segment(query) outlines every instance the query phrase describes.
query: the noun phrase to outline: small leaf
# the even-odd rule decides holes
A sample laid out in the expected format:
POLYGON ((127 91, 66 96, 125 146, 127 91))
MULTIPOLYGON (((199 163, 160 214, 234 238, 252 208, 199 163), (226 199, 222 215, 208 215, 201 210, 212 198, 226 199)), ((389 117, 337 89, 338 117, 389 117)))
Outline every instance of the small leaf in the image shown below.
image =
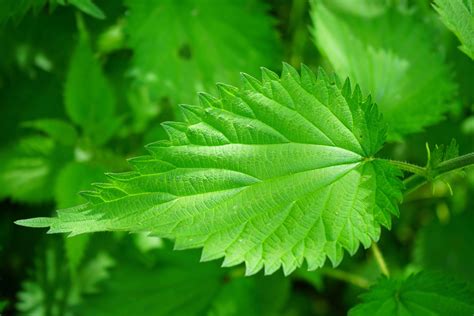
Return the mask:
POLYGON ((304 65, 300 76, 291 66, 285 65, 281 78, 266 75, 263 82, 245 75, 242 89, 225 87, 218 99, 203 94, 200 106, 182 106, 187 122, 171 122, 163 125, 171 139, 147 145, 151 155, 129 160, 136 171, 109 175, 110 183, 96 185, 97 190, 88 194, 89 203, 75 208, 59 211, 59 218, 22 220, 16 223, 28 226, 50 226, 50 232, 70 232, 74 235, 89 232, 115 230, 119 231, 150 232, 157 236, 175 239, 177 249, 203 247, 202 261, 225 257, 223 265, 230 266, 245 262, 248 274, 253 274, 264 268, 268 275, 282 267, 287 275, 307 261, 309 269, 321 267, 328 257, 335 266, 342 260, 344 249, 354 255, 361 243, 366 247, 379 238, 381 226, 391 227, 391 214, 398 215, 398 203, 401 199, 400 171, 384 161, 373 158, 383 144, 385 135, 384 123, 375 106, 363 98, 357 86, 353 93, 348 80, 342 87, 321 71, 318 78, 304 65))
POLYGON ((439 14, 442 21, 448 29, 452 31, 463 45, 459 48, 462 51, 472 59, 474 60, 474 17, 473 0, 434 0, 434 7, 439 14))
POLYGON ((88 14, 93 17, 100 19, 105 19, 105 15, 101 9, 90 0, 68 0, 68 2, 76 7, 82 11, 88 14))
POLYGON ((86 135, 97 144, 103 144, 111 137, 118 126, 118 120, 114 117, 115 107, 115 96, 112 89, 102 71, 101 66, 98 61, 94 56, 89 43, 87 35, 83 29, 69 66, 65 88, 65 104, 67 113, 73 122, 82 127, 86 135))
POLYGON ((452 139, 449 145, 445 146, 446 145, 435 145, 435 147, 432 151, 428 148, 430 151, 428 162, 428 167, 432 169, 437 167, 441 163, 448 160, 458 157, 459 153, 459 147, 455 139, 452 139))
POLYGON ((469 289, 466 284, 455 281, 441 274, 424 272, 411 276, 406 279, 382 279, 365 294, 361 296, 363 302, 349 311, 349 316, 364 316, 368 315, 379 316, 410 316, 415 315, 420 316, 443 315, 472 315, 474 312, 474 294, 469 289))

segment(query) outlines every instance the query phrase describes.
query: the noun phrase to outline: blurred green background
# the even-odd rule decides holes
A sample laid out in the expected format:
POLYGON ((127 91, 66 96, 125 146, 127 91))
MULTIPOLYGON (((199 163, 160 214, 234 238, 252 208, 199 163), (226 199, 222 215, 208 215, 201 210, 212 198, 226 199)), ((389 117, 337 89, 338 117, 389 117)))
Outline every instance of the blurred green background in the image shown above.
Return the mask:
MULTIPOLYGON (((180 118, 177 104, 197 102, 200 90, 215 94, 215 82, 238 85, 240 71, 259 76, 261 66, 279 72, 283 60, 298 68, 302 62, 315 70, 320 66, 359 81, 364 93, 373 95, 391 124, 390 142, 381 155, 424 165, 426 161, 425 144, 447 144, 455 137, 462 153, 474 151, 474 62, 457 49, 457 39, 442 25, 428 1, 343 0, 310 3, 303 0, 182 0, 107 1, 103 0, 0 0, 0 314, 52 315, 344 315, 355 303, 362 290, 339 280, 329 268, 314 272, 298 271, 286 279, 279 271, 275 276, 243 278, 243 267, 224 269, 215 262, 199 264, 199 252, 171 252, 172 243, 142 234, 99 234, 67 238, 13 225, 17 219, 52 215, 55 209, 76 206, 84 200, 76 192, 91 190, 90 183, 104 181, 104 172, 126 171, 128 167, 125 159, 144 153, 143 145, 167 137, 159 123, 180 118), (403 112, 409 113, 411 121, 402 121, 403 112), (403 73, 406 60, 412 72, 403 73), (373 56, 368 46, 377 48, 373 56)), ((381 247, 394 274, 404 274, 425 268, 442 270, 466 281, 474 282, 474 255, 472 251, 474 175, 472 171, 451 175, 447 179, 454 191, 452 197, 445 182, 439 181, 407 196, 391 232, 383 231, 381 247)), ((340 269, 359 274, 373 282, 380 274, 370 254, 361 249, 353 258, 346 257, 340 269)))

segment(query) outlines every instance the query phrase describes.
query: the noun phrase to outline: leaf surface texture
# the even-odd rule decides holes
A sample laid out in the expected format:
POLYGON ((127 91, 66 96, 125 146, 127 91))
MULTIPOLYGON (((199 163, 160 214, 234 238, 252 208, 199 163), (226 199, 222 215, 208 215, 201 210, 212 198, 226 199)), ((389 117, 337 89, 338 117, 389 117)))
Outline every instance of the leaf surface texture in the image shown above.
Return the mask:
POLYGON ((69 232, 73 234, 110 230, 153 233, 158 236, 175 239, 177 249, 203 247, 202 260, 209 260, 225 257, 223 265, 230 266, 245 262, 248 274, 253 274, 264 268, 268 275, 282 267, 287 275, 306 261, 309 269, 315 269, 323 265, 328 257, 335 266, 342 260, 344 249, 353 255, 361 243, 366 247, 379 238, 381 225, 391 227, 391 214, 398 215, 398 203, 401 199, 400 171, 383 160, 373 158, 384 142, 385 126, 379 113, 369 99, 363 99, 359 88, 352 89, 348 80, 343 86, 337 78, 332 79, 322 71, 317 76, 304 65, 300 76, 295 69, 285 64, 281 77, 263 68, 261 81, 244 74, 241 89, 219 84, 220 98, 201 93, 199 106, 182 106, 187 122, 169 122, 164 124, 170 139, 147 145, 151 155, 130 159, 134 172, 109 174, 110 182, 96 185, 97 190, 83 194, 91 201, 79 207, 59 211, 58 218, 40 218, 17 222, 24 225, 39 227, 50 226, 50 232, 69 232))

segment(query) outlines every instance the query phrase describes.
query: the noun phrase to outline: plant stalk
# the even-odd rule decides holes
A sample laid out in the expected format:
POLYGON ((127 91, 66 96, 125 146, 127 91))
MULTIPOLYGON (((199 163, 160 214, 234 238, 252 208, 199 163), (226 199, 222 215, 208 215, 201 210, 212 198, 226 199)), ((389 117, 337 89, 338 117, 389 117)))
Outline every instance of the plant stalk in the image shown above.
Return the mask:
POLYGON ((396 160, 392 160, 388 159, 386 161, 404 171, 405 171, 418 175, 425 177, 429 176, 428 175, 427 169, 424 167, 409 163, 396 160))
POLYGON ((456 170, 472 165, 474 165, 474 153, 468 153, 468 154, 457 157, 440 163, 433 171, 435 172, 435 176, 456 170))
POLYGON ((429 168, 416 165, 400 161, 392 160, 385 160, 402 170, 413 173, 413 175, 409 177, 404 180, 405 190, 405 194, 409 193, 415 190, 424 184, 429 180, 446 173, 474 165, 474 153, 470 153, 442 162, 437 166, 430 170, 429 168))
POLYGON ((388 267, 384 258, 378 246, 375 242, 373 242, 371 248, 373 254, 379 267, 382 274, 386 276, 387 278, 390 277, 390 273, 388 269, 388 267))

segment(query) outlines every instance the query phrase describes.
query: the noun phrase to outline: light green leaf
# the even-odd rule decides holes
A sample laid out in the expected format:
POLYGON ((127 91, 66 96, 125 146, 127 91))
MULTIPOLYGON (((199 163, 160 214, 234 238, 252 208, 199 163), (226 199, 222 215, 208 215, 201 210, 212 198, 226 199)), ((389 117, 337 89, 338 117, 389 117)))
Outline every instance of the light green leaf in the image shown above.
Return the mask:
POLYGON ((31 136, 22 139, 11 148, 9 148, 0 153, 0 199, 8 197, 18 201, 27 202, 41 202, 52 200, 53 196, 52 193, 58 171, 65 162, 72 158, 72 149, 63 147, 57 144, 50 138, 42 136, 31 136))
POLYGON ((44 133, 48 136, 53 140, 63 145, 72 146, 76 143, 77 139, 77 133, 74 127, 67 122, 57 119, 38 119, 40 120, 29 121, 22 123, 23 127, 31 128, 44 133))
POLYGON ((474 271, 472 268, 474 265, 474 254, 472 250, 472 242, 474 239, 474 216, 471 212, 467 211, 461 215, 454 216, 449 223, 444 223, 435 222, 422 228, 417 235, 416 240, 414 257, 417 264, 426 269, 438 270, 456 276, 461 279, 469 281, 474 283, 474 271))
POLYGON ((434 42, 435 34, 428 24, 421 21, 420 17, 388 7, 379 14, 371 17, 358 16, 332 9, 328 2, 321 0, 313 0, 312 16, 314 25, 314 37, 319 50, 325 55, 336 72, 343 77, 348 76, 360 85, 363 92, 373 96, 389 125, 389 139, 400 139, 403 135, 420 131, 425 127, 441 120, 443 114, 449 110, 455 88, 448 66, 444 64, 443 58, 437 50, 434 42))
POLYGON ((261 1, 249 0, 225 1, 191 0, 164 0, 160 1, 152 0, 140 1, 126 0, 129 10, 127 31, 130 38, 130 46, 134 51, 132 74, 139 82, 150 87, 151 99, 156 102, 162 98, 168 98, 172 104, 195 101, 196 92, 213 89, 215 82, 237 83, 240 71, 252 72, 260 66, 274 67, 281 59, 281 51, 276 32, 273 28, 274 22, 266 12, 268 8, 261 1))
POLYGON ((474 314, 474 293, 470 292, 465 284, 457 282, 441 274, 431 273, 425 272, 410 276, 406 279, 383 279, 369 290, 369 292, 361 296, 363 302, 349 311, 349 316, 364 316, 368 315, 377 316, 389 316, 393 315, 400 316, 468 315, 474 314))
POLYGON ((79 125, 83 128, 85 135, 96 143, 100 144, 104 143, 111 137, 118 126, 118 121, 114 115, 115 109, 115 96, 113 91, 102 71, 99 61, 95 58, 84 30, 82 30, 77 46, 74 51, 67 75, 65 89, 65 104, 67 113, 73 122, 79 125))
POLYGON ((459 49, 462 51, 472 59, 474 60, 474 8, 472 0, 434 0, 434 6, 436 10, 440 15, 441 19, 448 29, 454 33, 460 41, 462 45, 459 49))
POLYGON ((60 211, 57 218, 42 218, 19 221, 20 225, 39 227, 51 226, 50 233, 69 232, 73 235, 90 232, 114 230, 152 233, 160 237, 176 239, 176 249, 203 247, 202 260, 208 260, 224 257, 224 267, 246 262, 247 274, 254 274, 264 267, 268 275, 282 267, 287 275, 306 261, 310 270, 324 265, 327 256, 335 266, 342 260, 344 249, 353 255, 361 243, 366 247, 379 238, 381 225, 391 227, 391 214, 397 215, 401 192, 400 172, 385 161, 373 158, 384 142, 385 130, 380 114, 370 100, 364 100, 358 88, 352 91, 348 80, 343 87, 339 80, 333 81, 323 71, 317 76, 304 65, 300 74, 286 64, 281 77, 263 68, 262 82, 244 74, 242 89, 220 84, 220 99, 201 93, 201 106, 182 106, 187 122, 168 122, 163 125, 170 137, 170 141, 162 141, 148 145, 151 155, 129 160, 136 171, 119 174, 109 174, 110 183, 96 185, 97 191, 89 193, 89 204, 60 211))

